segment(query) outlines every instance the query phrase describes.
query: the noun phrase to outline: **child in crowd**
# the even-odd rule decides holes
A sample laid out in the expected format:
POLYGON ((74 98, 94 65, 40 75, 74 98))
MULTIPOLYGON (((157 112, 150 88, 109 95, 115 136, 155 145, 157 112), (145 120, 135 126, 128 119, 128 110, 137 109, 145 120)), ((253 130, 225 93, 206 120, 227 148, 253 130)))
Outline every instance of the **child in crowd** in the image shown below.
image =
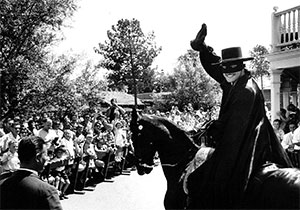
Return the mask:
POLYGON ((123 153, 123 147, 125 146, 126 140, 126 132, 123 128, 123 125, 121 121, 116 121, 114 128, 115 144, 117 149, 115 158, 116 162, 121 162, 122 157, 123 153))
POLYGON ((67 158, 67 156, 65 155, 67 151, 65 147, 66 146, 60 145, 62 146, 57 147, 54 152, 54 156, 52 160, 51 159, 51 163, 56 163, 61 162, 61 166, 59 166, 52 170, 51 173, 52 176, 55 177, 55 187, 59 190, 60 194, 60 200, 67 199, 69 198, 65 195, 65 193, 68 188, 70 184, 70 181, 67 174, 65 165, 63 163, 67 158))

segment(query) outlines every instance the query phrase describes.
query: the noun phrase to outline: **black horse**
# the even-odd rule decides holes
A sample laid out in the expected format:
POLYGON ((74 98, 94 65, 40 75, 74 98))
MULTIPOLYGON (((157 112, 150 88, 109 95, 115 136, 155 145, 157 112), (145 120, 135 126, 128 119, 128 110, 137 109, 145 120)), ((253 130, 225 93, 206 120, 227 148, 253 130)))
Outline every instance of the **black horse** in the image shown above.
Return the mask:
MULTIPOLYGON (((141 175, 150 173, 154 164, 154 157, 156 152, 158 152, 161 164, 167 183, 167 191, 164 200, 164 205, 166 209, 188 209, 189 205, 188 201, 189 195, 185 193, 183 178, 187 171, 200 147, 193 140, 186 132, 173 123, 164 118, 153 116, 143 116, 138 119, 136 114, 133 112, 131 125, 133 145, 135 150, 135 155, 138 161, 137 168, 138 173, 141 175)), ((299 209, 300 205, 300 171, 295 168, 279 168, 274 164, 269 164, 259 170, 253 177, 254 177, 248 186, 247 196, 243 208, 260 209, 272 209, 276 208, 287 209, 299 209)), ((196 205, 192 208, 198 208, 196 205)))

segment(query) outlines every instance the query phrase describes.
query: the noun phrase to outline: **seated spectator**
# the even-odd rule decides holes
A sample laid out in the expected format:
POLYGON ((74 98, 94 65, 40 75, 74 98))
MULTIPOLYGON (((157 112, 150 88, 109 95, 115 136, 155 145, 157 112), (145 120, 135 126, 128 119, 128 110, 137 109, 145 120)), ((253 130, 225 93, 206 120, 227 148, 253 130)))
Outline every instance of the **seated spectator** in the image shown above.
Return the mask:
POLYGON ((275 133, 277 137, 280 142, 283 140, 284 132, 280 127, 281 121, 279 119, 275 119, 273 122, 273 128, 275 133))
POLYGON ((3 172, 12 171, 14 171, 20 168, 20 162, 19 160, 17 151, 18 147, 18 142, 13 140, 8 143, 8 147, 9 147, 8 151, 4 153, 1 159, 1 163, 3 170, 3 172))
MULTIPOLYGON (((56 168, 54 168, 51 172, 51 174, 54 178, 55 176, 55 186, 58 191, 59 189, 60 194, 59 196, 61 200, 65 199, 69 199, 68 198, 65 193, 68 188, 70 184, 70 181, 67 174, 65 165, 63 165, 56 168)), ((68 156, 64 155, 66 152, 66 148, 62 145, 58 147, 57 147, 54 152, 54 156, 50 161, 50 163, 61 162, 59 161, 63 162, 67 157, 68 156)))
POLYGON ((39 137, 33 136, 22 139, 19 144, 18 150, 18 154, 20 162, 20 168, 11 175, 11 176, 0 181, 0 187, 1 191, 0 196, 0 209, 26 209, 37 210, 54 209, 58 210, 62 209, 57 191, 54 187, 43 181, 42 181, 38 175, 38 173, 42 171, 45 163, 48 158, 47 155, 47 149, 43 139, 39 137))
POLYGON ((290 121, 288 126, 289 128, 289 132, 284 135, 283 140, 281 143, 282 147, 286 150, 287 149, 292 150, 294 149, 294 145, 292 141, 293 139, 294 132, 297 127, 297 125, 294 121, 290 121))

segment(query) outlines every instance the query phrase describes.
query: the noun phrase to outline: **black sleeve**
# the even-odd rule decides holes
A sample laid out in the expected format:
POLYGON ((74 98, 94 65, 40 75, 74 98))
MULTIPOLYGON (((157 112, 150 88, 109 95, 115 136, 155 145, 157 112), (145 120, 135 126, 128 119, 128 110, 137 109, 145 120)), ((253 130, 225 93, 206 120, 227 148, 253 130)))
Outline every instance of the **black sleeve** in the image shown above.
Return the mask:
POLYGON ((200 54, 200 60, 203 67, 208 74, 215 80, 219 83, 223 83, 225 79, 222 73, 220 65, 212 65, 212 64, 220 62, 220 57, 216 55, 212 47, 208 46, 206 46, 206 48, 202 50, 199 54, 200 54))

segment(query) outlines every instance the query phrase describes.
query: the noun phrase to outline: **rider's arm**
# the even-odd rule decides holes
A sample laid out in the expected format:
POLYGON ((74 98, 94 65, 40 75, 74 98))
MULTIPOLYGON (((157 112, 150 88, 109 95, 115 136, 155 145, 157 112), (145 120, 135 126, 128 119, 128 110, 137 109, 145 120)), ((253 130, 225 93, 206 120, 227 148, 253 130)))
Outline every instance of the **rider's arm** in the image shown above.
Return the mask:
POLYGON ((212 47, 205 45, 204 46, 199 54, 200 54, 200 60, 203 67, 208 74, 215 80, 219 83, 221 83, 224 81, 224 77, 220 68, 221 68, 220 65, 211 65, 220 61, 220 57, 216 55, 212 47))

